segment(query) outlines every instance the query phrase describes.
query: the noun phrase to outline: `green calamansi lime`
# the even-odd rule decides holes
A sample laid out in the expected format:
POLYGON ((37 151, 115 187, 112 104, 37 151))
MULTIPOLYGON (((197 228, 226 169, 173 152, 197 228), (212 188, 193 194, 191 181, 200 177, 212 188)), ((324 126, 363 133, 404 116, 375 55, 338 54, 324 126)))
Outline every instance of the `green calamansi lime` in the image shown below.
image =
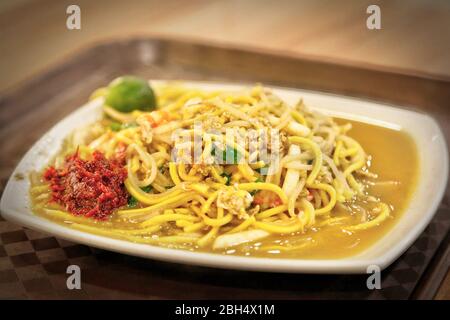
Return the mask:
POLYGON ((154 110, 156 107, 156 99, 153 91, 146 80, 132 76, 124 76, 115 79, 108 86, 108 90, 105 96, 105 104, 121 112, 130 112, 135 110, 150 111, 154 110))

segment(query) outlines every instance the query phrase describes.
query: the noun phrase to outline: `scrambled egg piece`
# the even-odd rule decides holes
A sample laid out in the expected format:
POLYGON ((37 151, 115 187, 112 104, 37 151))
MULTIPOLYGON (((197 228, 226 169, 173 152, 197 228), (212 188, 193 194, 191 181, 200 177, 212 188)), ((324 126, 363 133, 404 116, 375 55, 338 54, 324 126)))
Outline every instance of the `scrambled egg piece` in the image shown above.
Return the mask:
POLYGON ((246 219, 250 216, 244 211, 252 204, 253 198, 249 192, 243 190, 239 190, 234 187, 233 187, 222 190, 219 191, 217 202, 217 206, 222 208, 228 211, 234 215, 236 215, 241 219, 246 219))

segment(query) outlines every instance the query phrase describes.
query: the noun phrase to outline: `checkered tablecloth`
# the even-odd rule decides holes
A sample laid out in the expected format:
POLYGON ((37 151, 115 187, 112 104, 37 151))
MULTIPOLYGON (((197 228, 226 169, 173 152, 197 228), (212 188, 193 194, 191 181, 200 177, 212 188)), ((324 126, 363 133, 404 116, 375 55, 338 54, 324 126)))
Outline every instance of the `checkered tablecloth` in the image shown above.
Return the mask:
POLYGON ((404 299, 409 298, 440 243, 449 230, 450 222, 450 208, 444 202, 430 225, 408 251, 392 265, 382 273, 382 289, 370 291, 366 288, 366 276, 301 275, 258 273, 214 269, 173 264, 138 258, 111 252, 73 243, 18 226, 0 218, 0 299, 61 299, 162 298, 185 299, 214 298, 222 299, 279 298, 289 299, 304 298, 335 298, 404 299), (67 277, 66 270, 71 263, 80 266, 82 273, 82 290, 68 290, 66 284, 67 277))

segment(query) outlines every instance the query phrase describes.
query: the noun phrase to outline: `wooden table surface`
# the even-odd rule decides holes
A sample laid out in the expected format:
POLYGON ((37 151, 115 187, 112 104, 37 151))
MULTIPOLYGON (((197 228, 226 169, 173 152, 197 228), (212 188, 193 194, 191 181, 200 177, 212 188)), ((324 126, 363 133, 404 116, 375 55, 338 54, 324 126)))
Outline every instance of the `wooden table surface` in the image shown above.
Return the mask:
MULTIPOLYGON (((270 50, 300 56, 320 57, 325 60, 399 70, 444 79, 450 79, 450 1, 437 1, 431 2, 423 0, 395 1, 333 1, 329 0, 311 1, 267 0, 228 1, 212 0, 130 1, 80 0, 75 2, 81 7, 82 30, 67 31, 65 10, 72 1, 33 0, 5 0, 0 3, 0 94, 11 90, 53 66, 63 62, 76 51, 97 42, 115 38, 125 38, 138 35, 163 35, 270 50), (377 4, 381 7, 382 19, 382 30, 372 31, 366 28, 366 9, 369 4, 377 4)), ((435 298, 450 299, 450 272, 435 298)))
POLYGON ((100 40, 135 35, 153 35, 174 36, 221 43, 235 44, 297 54, 324 57, 333 61, 345 61, 353 63, 367 63, 379 66, 392 67, 450 77, 450 1, 402 0, 363 0, 359 1, 345 0, 299 0, 164 0, 93 1, 85 0, 1 0, 0 5, 0 50, 2 57, 0 61, 0 91, 14 86, 51 65, 64 60, 66 56, 75 50, 100 40), (68 31, 66 27, 66 7, 74 2, 81 7, 81 30, 68 31), (367 7, 371 4, 378 4, 381 9, 382 30, 370 30, 366 29, 367 7))

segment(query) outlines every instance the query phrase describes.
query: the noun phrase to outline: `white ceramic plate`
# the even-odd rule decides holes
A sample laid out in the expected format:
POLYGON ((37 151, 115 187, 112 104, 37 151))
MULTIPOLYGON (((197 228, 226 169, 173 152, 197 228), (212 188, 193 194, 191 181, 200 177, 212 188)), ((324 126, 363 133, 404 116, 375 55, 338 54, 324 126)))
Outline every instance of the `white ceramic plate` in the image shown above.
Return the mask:
MULTIPOLYGON (((319 260, 262 258, 229 256, 170 249, 144 244, 138 244, 74 230, 55 223, 35 215, 30 210, 28 191, 29 187, 29 179, 17 180, 13 178, 16 173, 27 173, 33 170, 39 170, 46 166, 50 157, 57 152, 63 139, 74 129, 89 122, 93 122, 101 116, 101 100, 95 100, 83 106, 60 122, 47 133, 31 148, 18 165, 8 183, 2 196, 0 208, 4 218, 16 223, 75 242, 122 253, 161 260, 189 264, 231 269, 241 269, 258 271, 304 273, 365 273, 369 265, 377 265, 383 270, 406 250, 421 233, 432 218, 442 198, 446 185, 448 174, 448 153, 444 137, 436 122, 430 117, 424 114, 371 102, 344 97, 307 91, 278 88, 274 88, 275 93, 292 105, 302 96, 307 105, 326 114, 364 122, 399 130, 403 129, 412 136, 420 152, 420 169, 418 186, 406 211, 396 225, 382 238, 360 254, 342 259, 323 259, 319 260)), ((240 89, 239 85, 198 82, 186 82, 187 85, 208 89, 240 89)))

